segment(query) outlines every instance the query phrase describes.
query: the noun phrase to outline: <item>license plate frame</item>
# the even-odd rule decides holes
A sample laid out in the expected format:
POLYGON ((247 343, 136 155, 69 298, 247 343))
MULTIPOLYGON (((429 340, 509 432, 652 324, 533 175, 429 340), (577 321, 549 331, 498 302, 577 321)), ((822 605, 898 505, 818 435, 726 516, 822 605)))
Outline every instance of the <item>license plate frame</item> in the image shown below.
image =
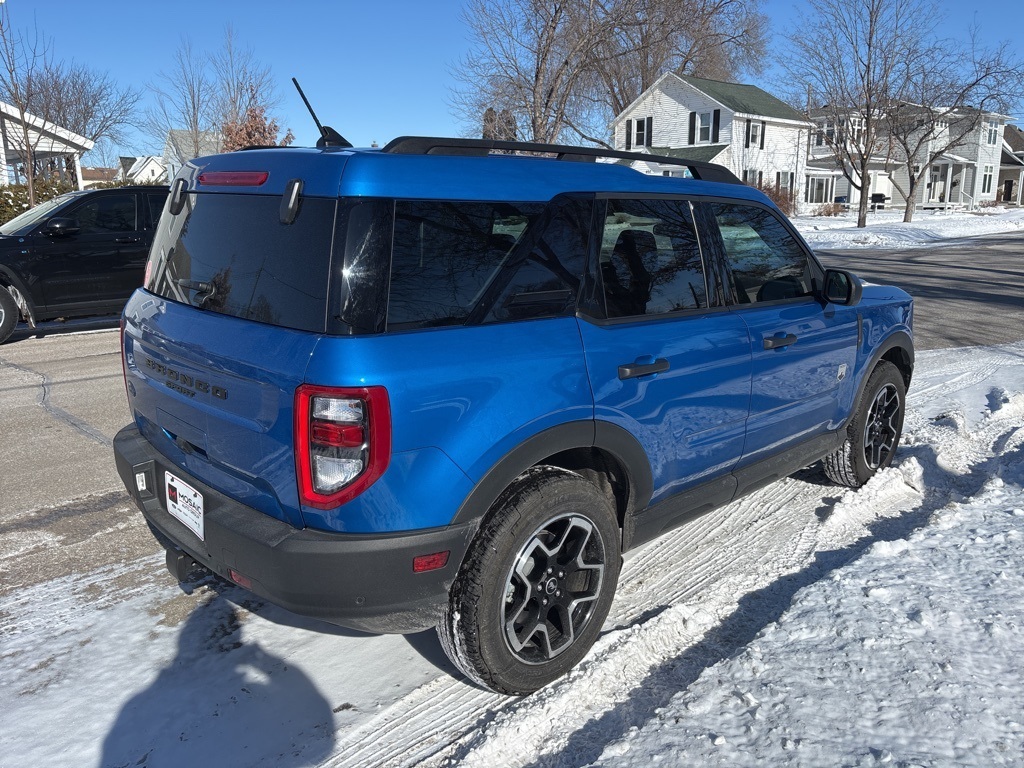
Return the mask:
POLYGON ((203 494, 180 478, 168 471, 164 478, 166 508, 169 514, 179 521, 202 541, 205 541, 205 528, 204 521, 205 515, 203 494))

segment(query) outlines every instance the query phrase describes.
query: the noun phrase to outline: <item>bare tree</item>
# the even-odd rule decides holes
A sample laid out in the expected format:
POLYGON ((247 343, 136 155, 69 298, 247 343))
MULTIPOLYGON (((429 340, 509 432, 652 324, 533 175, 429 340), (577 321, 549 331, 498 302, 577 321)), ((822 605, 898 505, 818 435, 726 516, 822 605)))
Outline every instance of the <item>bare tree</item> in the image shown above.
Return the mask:
POLYGON ((261 108, 266 112, 277 107, 279 100, 270 68, 259 63, 252 47, 239 47, 233 28, 229 24, 225 30, 224 40, 221 49, 210 56, 211 78, 217 94, 215 104, 216 122, 221 125, 242 123, 251 108, 261 108))
POLYGON ((872 162, 885 153, 884 116, 899 89, 903 61, 918 60, 922 40, 930 36, 934 27, 934 10, 927 0, 809 0, 811 11, 809 21, 790 36, 791 52, 784 61, 784 66, 792 78, 806 87, 821 106, 811 114, 831 127, 821 133, 851 186, 861 191, 858 210, 858 227, 866 227, 872 162))
POLYGON ((461 85, 453 95, 453 109, 474 127, 487 108, 510 111, 529 138, 536 141, 556 141, 568 130, 579 139, 607 147, 607 123, 666 71, 729 79, 745 68, 756 69, 763 58, 767 36, 767 19, 760 11, 761 0, 469 0, 463 15, 473 41, 472 52, 456 65, 455 74, 461 85))
POLYGON ((164 142, 171 130, 181 131, 184 143, 182 150, 194 157, 202 153, 205 136, 217 128, 216 99, 216 90, 208 70, 206 57, 196 52, 188 38, 183 38, 179 47, 175 52, 172 70, 158 74, 157 81, 148 86, 154 97, 154 104, 146 112, 145 127, 152 138, 159 142, 164 142))
MULTIPOLYGON (((276 121, 267 116, 279 101, 270 69, 258 62, 253 49, 239 46, 232 28, 227 26, 222 46, 213 55, 196 52, 188 39, 183 39, 175 57, 175 64, 171 72, 161 74, 158 82, 149 86, 156 97, 157 105, 149 111, 147 125, 150 135, 163 142, 172 130, 185 139, 179 150, 191 158, 210 150, 211 138, 216 137, 217 148, 226 150, 240 146, 276 143, 279 130, 276 121)), ((289 129, 284 140, 288 143, 294 138, 289 129)))
POLYGON ((981 130, 988 114, 1009 112, 1024 87, 1024 67, 1005 43, 990 49, 977 46, 973 33, 969 46, 947 41, 921 46, 918 58, 905 60, 900 89, 885 111, 885 126, 889 141, 889 159, 905 173, 890 175, 893 185, 905 199, 904 222, 912 221, 920 182, 927 177, 933 164, 943 156, 964 145, 981 130))
POLYGON ((41 75, 50 63, 48 45, 40 37, 38 28, 34 27, 30 36, 13 29, 8 6, 5 2, 0 7, 0 97, 17 109, 17 134, 10 136, 15 148, 23 154, 23 169, 28 191, 28 202, 30 207, 35 205, 35 183, 36 147, 41 135, 31 120, 30 107, 37 97, 41 75))
POLYGON ((768 38, 768 19, 760 10, 761 0, 616 0, 620 11, 616 16, 617 27, 589 63, 602 83, 601 96, 613 116, 622 112, 659 77, 668 71, 720 80, 733 80, 744 71, 760 71, 765 57, 768 38))
POLYGON ((473 41, 472 50, 457 64, 455 76, 462 86, 453 93, 453 107, 469 124, 476 126, 487 108, 509 111, 528 140, 548 143, 558 141, 580 110, 580 95, 590 92, 591 74, 586 65, 592 51, 611 31, 613 25, 604 5, 568 0, 469 0, 462 15, 473 41))

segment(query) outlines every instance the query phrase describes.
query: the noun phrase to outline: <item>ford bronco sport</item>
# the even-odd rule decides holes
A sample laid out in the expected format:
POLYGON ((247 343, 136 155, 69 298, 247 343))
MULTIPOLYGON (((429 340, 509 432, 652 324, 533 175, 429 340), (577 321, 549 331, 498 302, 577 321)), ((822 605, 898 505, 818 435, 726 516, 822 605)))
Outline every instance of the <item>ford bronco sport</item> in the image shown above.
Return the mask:
POLYGON ((899 288, 865 285, 847 271, 824 269, 777 207, 722 167, 700 162, 528 143, 405 137, 376 150, 340 146, 248 150, 193 160, 175 178, 152 248, 144 286, 130 298, 123 315, 123 361, 132 421, 114 440, 118 472, 167 553, 168 568, 181 580, 200 566, 293 611, 369 632, 413 632, 436 626, 446 652, 468 677, 494 691, 528 694, 563 674, 583 658, 601 630, 616 588, 622 554, 700 514, 820 460, 833 481, 856 487, 893 461, 913 366, 912 299, 899 288), (684 165, 690 178, 655 177, 616 163, 592 162, 598 154, 684 165))

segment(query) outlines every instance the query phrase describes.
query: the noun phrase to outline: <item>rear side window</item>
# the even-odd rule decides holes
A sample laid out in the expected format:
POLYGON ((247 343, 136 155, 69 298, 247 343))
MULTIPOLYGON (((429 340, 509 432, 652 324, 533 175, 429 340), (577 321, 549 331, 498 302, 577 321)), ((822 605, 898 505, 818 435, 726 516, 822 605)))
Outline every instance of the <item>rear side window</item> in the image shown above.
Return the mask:
POLYGON ((805 251, 777 218, 766 209, 739 204, 711 203, 709 207, 717 222, 726 258, 730 268, 737 299, 740 304, 784 300, 813 295, 813 282, 814 266, 805 251))
POLYGON ((123 194, 102 196, 81 205, 68 212, 68 216, 78 220, 79 234, 105 234, 137 231, 136 197, 133 193, 123 194))
POLYGON ((608 200, 600 256, 600 266, 607 316, 611 318, 654 315, 709 307, 704 268, 689 202, 682 200, 660 199, 608 200))
POLYGON ((196 306, 204 310, 298 330, 324 332, 326 324, 328 286, 337 199, 303 198, 296 219, 288 225, 280 222, 280 196, 191 193, 181 214, 161 219, 147 266, 146 289, 167 299, 196 306))
POLYGON ((393 330, 537 318, 561 315, 574 310, 585 258, 589 205, 581 202, 532 203, 421 201, 396 201, 387 328, 393 330))

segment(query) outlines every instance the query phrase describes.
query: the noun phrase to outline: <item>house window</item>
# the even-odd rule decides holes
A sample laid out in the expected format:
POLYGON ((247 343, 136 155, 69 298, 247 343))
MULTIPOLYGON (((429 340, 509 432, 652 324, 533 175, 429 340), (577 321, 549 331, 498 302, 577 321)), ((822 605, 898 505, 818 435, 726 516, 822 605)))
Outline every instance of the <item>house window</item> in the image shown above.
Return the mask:
POLYGON ((998 142, 998 123, 995 121, 989 121, 987 125, 987 141, 988 145, 996 145, 998 142))
POLYGON ((826 203, 831 201, 831 193, 833 181, 831 177, 827 176, 820 176, 818 177, 809 177, 807 181, 807 185, 805 197, 805 202, 810 203, 826 203))
POLYGON ((744 183, 752 186, 757 184, 757 180, 758 172, 754 169, 745 169, 743 173, 743 179, 744 183))
POLYGON ((635 137, 634 146, 639 147, 647 146, 646 127, 646 121, 643 119, 638 119, 635 124, 635 137))
POLYGON ((858 145, 862 142, 864 126, 864 120, 860 117, 851 117, 848 122, 848 130, 849 138, 853 143, 858 145))
POLYGON ((835 125, 831 122, 825 122, 821 124, 817 133, 815 142, 816 146, 830 146, 834 144, 835 134, 835 125))
POLYGON ((748 147, 760 147, 762 138, 762 124, 758 120, 750 123, 750 134, 748 147))
POLYGON ((993 180, 993 165, 985 165, 982 180, 982 194, 990 194, 992 190, 993 180))
POLYGON ((698 114, 698 141, 701 143, 711 143, 712 121, 713 117, 711 112, 706 112, 698 114))

